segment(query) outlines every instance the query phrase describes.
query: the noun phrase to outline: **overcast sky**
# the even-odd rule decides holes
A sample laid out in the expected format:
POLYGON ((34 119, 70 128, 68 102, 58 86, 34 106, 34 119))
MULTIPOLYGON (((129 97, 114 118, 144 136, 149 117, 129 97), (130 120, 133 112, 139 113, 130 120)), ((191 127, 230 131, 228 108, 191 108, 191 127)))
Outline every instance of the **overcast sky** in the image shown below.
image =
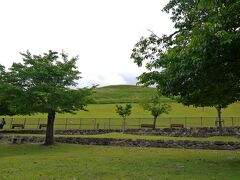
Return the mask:
POLYGON ((161 11, 165 4, 167 4, 168 0, 1 0, 0 3, 0 63, 8 68, 14 62, 21 62, 21 57, 19 53, 28 50, 34 54, 41 54, 49 50, 60 51, 64 50, 71 56, 79 55, 78 67, 80 72, 82 72, 82 78, 79 83, 79 87, 95 84, 102 86, 116 84, 136 84, 136 76, 140 75, 144 70, 144 68, 138 68, 130 57, 133 46, 139 40, 141 36, 149 34, 148 29, 152 29, 157 35, 167 34, 173 31, 171 22, 168 15, 161 11))

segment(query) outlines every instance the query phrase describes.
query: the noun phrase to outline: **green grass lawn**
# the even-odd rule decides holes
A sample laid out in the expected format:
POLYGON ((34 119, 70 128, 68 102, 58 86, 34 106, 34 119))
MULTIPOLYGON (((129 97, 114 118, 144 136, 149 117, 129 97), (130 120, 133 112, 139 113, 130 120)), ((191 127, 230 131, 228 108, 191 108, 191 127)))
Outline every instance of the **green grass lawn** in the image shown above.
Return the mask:
POLYGON ((0 170, 1 180, 7 180, 11 179, 18 180, 42 179, 47 180, 59 179, 70 180, 68 179, 85 180, 94 179, 98 180, 119 179, 126 180, 130 179, 143 180, 154 180, 163 179, 184 180, 189 179, 206 180, 210 179, 227 180, 235 180, 239 179, 240 173, 240 151, 220 151, 198 150, 167 149, 153 148, 106 147, 102 146, 89 146, 62 144, 58 144, 54 146, 47 147, 40 145, 26 144, 16 145, 0 142, 0 170))
MULTIPOLYGON (((100 129, 122 129, 122 120, 115 111, 116 104, 91 104, 88 106, 89 112, 80 111, 75 114, 57 114, 55 124, 56 129, 93 129, 97 128, 97 123, 100 129), (68 124, 66 127, 66 120, 68 124)), ((180 123, 185 125, 185 127, 200 127, 202 126, 207 127, 211 127, 215 126, 216 116, 216 111, 213 107, 199 108, 195 108, 191 106, 184 106, 180 104, 171 102, 172 110, 169 114, 164 114, 159 117, 157 123, 157 127, 169 127, 173 123, 180 123)), ((142 109, 138 104, 132 104, 133 106, 132 112, 131 116, 127 120, 126 128, 139 128, 141 123, 152 123, 152 118, 150 114, 142 109)), ((240 126, 240 103, 235 103, 224 109, 222 114, 224 122, 224 126, 240 126)), ((36 129, 38 123, 46 123, 47 114, 36 114, 31 116, 15 116, 14 123, 23 123, 26 117, 27 120, 26 123, 26 129, 36 129)), ((4 128, 10 128, 11 117, 7 117, 7 126, 4 128)))
MULTIPOLYGON (((216 136, 203 138, 197 137, 178 137, 162 136, 144 135, 137 135, 118 133, 108 133, 104 134, 88 135, 55 135, 55 137, 73 137, 92 138, 105 138, 124 139, 135 139, 154 140, 182 140, 201 141, 215 141, 234 142, 240 142, 240 138, 235 137, 231 136, 216 136)), ((6 135, 15 136, 13 135, 20 136, 45 136, 45 134, 4 134, 6 135)))
MULTIPOLYGON (((108 86, 97 88, 95 90, 96 93, 93 94, 93 99, 94 99, 96 103, 103 104, 126 103, 134 103, 139 102, 144 98, 152 96, 155 92, 156 94, 156 88, 138 86, 132 85, 110 85, 112 86, 108 86)), ((165 101, 172 101, 168 98, 163 97, 162 100, 165 101)))
MULTIPOLYGON (((91 104, 87 106, 88 112, 84 111, 80 111, 75 113, 77 114, 70 114, 66 113, 64 114, 57 114, 56 117, 59 118, 69 118, 73 117, 80 118, 119 118, 119 115, 115 112, 116 106, 116 104, 91 104)), ((160 116, 163 117, 216 117, 217 115, 215 108, 211 107, 200 108, 196 108, 192 106, 183 106, 182 104, 171 102, 173 103, 170 103, 172 110, 168 113, 170 114, 164 114, 160 116)), ((240 117, 240 103, 234 103, 227 108, 222 110, 222 116, 225 117, 240 117)), ((131 118, 150 118, 152 117, 149 112, 144 111, 137 103, 131 105, 133 106, 132 110, 132 114, 128 117, 131 118)), ((36 115, 28 116, 14 116, 19 118, 30 117, 41 118, 45 118, 48 116, 45 114, 34 114, 36 115)))
MULTIPOLYGON (((122 120, 115 111, 116 107, 116 104, 124 102, 132 102, 132 114, 127 118, 126 128, 139 128, 142 123, 152 123, 152 117, 149 112, 144 111, 138 104, 133 102, 138 102, 142 99, 149 96, 157 90, 154 88, 126 85, 119 85, 117 86, 110 86, 98 88, 93 96, 97 103, 103 103, 101 104, 91 104, 86 108, 90 111, 79 111, 74 114, 56 114, 55 129, 96 129, 97 127, 100 129, 122 129, 122 120)), ((157 123, 157 127, 168 127, 174 123, 179 123, 184 124, 185 127, 214 127, 217 114, 215 108, 211 107, 200 108, 196 108, 192 106, 184 106, 167 98, 163 98, 163 101, 169 102, 173 108, 168 114, 164 114, 159 117, 157 123)), ((7 124, 5 128, 10 128, 12 118, 16 119, 12 123, 24 123, 26 117, 25 128, 30 129, 37 129, 37 123, 46 124, 47 114, 35 114, 30 116, 22 116, 6 117, 7 124)), ((240 126, 240 103, 233 103, 227 108, 222 110, 222 114, 224 122, 224 126, 240 126)))

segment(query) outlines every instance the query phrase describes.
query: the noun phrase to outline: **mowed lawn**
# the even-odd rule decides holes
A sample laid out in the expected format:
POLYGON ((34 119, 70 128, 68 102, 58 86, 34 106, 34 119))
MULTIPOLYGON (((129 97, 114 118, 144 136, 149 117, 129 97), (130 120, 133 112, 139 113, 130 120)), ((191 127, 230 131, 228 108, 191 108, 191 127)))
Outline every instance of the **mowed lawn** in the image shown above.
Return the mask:
MULTIPOLYGON (((122 118, 115 112, 116 104, 120 104, 124 105, 128 102, 132 102, 132 113, 127 119, 125 124, 126 128, 139 128, 143 124, 148 124, 152 123, 152 117, 150 113, 143 110, 137 102, 140 102, 144 97, 148 97, 157 92, 155 88, 144 87, 131 85, 115 85, 97 88, 93 97, 97 104, 89 104, 87 108, 89 111, 79 111, 74 114, 56 114, 55 127, 57 129, 122 129, 123 125, 122 118)), ((212 127, 216 126, 216 121, 217 113, 214 107, 197 108, 190 106, 184 106, 169 99, 163 96, 162 101, 171 104, 172 109, 169 113, 160 115, 157 122, 157 127, 170 127, 170 124, 178 123, 182 124, 186 127, 212 127)), ((7 124, 4 128, 9 130, 11 123, 20 124, 25 124, 25 129, 34 129, 38 128, 38 124, 46 124, 47 114, 35 114, 30 116, 22 116, 6 117, 7 124)), ((228 108, 222 110, 223 122, 223 126, 240 126, 240 102, 228 106, 228 108)))
MULTIPOLYGON (((94 129, 98 128, 103 129, 121 129, 123 124, 122 119, 119 115, 115 112, 116 104, 90 104, 88 107, 88 112, 82 111, 76 112, 76 114, 56 114, 55 129, 94 129)), ((196 108, 191 106, 184 106, 178 103, 171 103, 172 109, 168 114, 164 114, 159 117, 157 123, 157 127, 169 127, 173 123, 179 123, 184 124, 185 127, 212 127, 216 126, 215 124, 217 115, 215 108, 211 107, 200 108, 196 108)), ((126 128, 139 128, 141 124, 146 123, 152 123, 152 117, 149 112, 144 111, 138 104, 134 103, 132 109, 132 113, 126 121, 126 128)), ((227 108, 223 110, 222 114, 224 122, 224 126, 240 126, 240 103, 236 103, 231 105, 227 108)), ((25 128, 28 129, 36 129, 38 124, 46 123, 47 115, 45 114, 35 114, 30 116, 16 116, 13 118, 17 118, 11 123, 24 123, 26 117, 25 128)), ((10 128, 12 117, 6 117, 7 124, 5 128, 10 128)))
POLYGON ((173 179, 180 180, 192 179, 203 180, 211 179, 226 180, 230 180, 239 179, 240 175, 240 151, 220 151, 198 150, 167 149, 153 148, 132 148, 124 147, 90 146, 59 144, 53 146, 47 147, 40 145, 26 144, 16 145, 0 142, 0 170, 1 180, 10 179, 21 180, 43 179, 41 180, 54 179, 80 179, 98 179, 119 179, 126 180, 130 179, 143 180, 173 179))
MULTIPOLYGON (((69 113, 61 114, 57 114, 56 118, 69 118, 73 117, 80 118, 119 118, 119 115, 115 112, 116 106, 116 104, 91 104, 87 106, 88 111, 80 111, 75 113, 77 114, 67 114, 69 113)), ((172 107, 170 113, 161 115, 161 117, 216 117, 217 115, 216 109, 212 107, 198 108, 191 106, 182 106, 184 105, 178 103, 172 102, 173 103, 169 103, 172 107)), ((222 110, 222 116, 227 117, 240 117, 240 103, 236 103, 229 105, 228 108, 222 110)), ((132 114, 128 117, 131 118, 147 118, 152 117, 149 112, 143 110, 137 103, 133 103, 132 114)), ((47 114, 34 114, 36 115, 28 116, 14 116, 19 118, 26 117, 46 118, 47 114)))

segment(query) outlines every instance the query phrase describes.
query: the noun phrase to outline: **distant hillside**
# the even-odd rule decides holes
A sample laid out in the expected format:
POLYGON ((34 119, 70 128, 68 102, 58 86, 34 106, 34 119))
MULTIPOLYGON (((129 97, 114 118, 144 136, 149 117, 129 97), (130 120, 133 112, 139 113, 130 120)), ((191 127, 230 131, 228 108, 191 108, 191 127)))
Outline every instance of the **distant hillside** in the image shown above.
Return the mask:
MULTIPOLYGON (((96 92, 93 96, 94 99, 96 103, 102 104, 119 103, 138 103, 142 99, 150 96, 156 92, 156 88, 138 86, 132 85, 113 85, 111 86, 107 86, 98 88, 95 90, 96 92)), ((163 99, 169 101, 168 97, 163 99)))

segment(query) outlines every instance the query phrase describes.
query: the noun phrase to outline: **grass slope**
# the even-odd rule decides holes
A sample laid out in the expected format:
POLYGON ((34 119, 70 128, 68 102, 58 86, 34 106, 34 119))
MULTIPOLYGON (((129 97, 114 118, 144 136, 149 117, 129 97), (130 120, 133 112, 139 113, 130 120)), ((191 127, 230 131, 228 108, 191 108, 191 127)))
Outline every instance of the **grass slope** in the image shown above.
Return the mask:
MULTIPOLYGON (((116 113, 115 108, 116 110, 116 104, 91 104, 87 106, 88 111, 79 111, 74 114, 64 113, 66 114, 56 114, 57 118, 72 118, 70 117, 77 118, 122 118, 116 113)), ((171 102, 173 103, 169 103, 171 106, 171 111, 167 114, 163 114, 159 117, 167 117, 165 118, 171 117, 175 118, 176 117, 183 117, 181 118, 188 117, 217 117, 217 113, 215 108, 212 107, 198 108, 191 106, 183 106, 182 104, 171 102)), ((230 105, 226 108, 222 110, 222 116, 225 117, 240 117, 240 103, 235 103, 230 105)), ((139 105, 140 104, 133 103, 132 106, 132 112, 129 118, 152 118, 152 117, 149 112, 143 110, 139 105)), ((16 116, 14 117, 24 118, 28 118, 32 117, 37 118, 47 118, 47 114, 35 114, 31 116, 16 116)))
MULTIPOLYGON (((138 86, 132 85, 111 85, 113 86, 108 86, 97 88, 96 87, 96 92, 93 96, 94 99, 96 103, 101 104, 121 103, 133 103, 140 102, 142 98, 149 97, 156 92, 156 88, 138 86)), ((163 98, 164 101, 169 101, 171 100, 167 98, 163 98)))
MULTIPOLYGON (((152 123, 152 117, 149 112, 144 111, 139 105, 138 103, 133 103, 132 102, 139 102, 142 98, 150 96, 157 90, 152 88, 129 85, 118 85, 114 86, 109 86, 97 88, 94 97, 95 101, 100 104, 91 104, 86 108, 90 111, 79 111, 74 114, 57 114, 55 124, 57 129, 66 128, 66 118, 68 118, 71 125, 72 124, 83 124, 83 126, 79 125, 72 126, 68 126, 68 128, 78 128, 89 129, 96 128, 94 124, 99 124, 99 128, 109 128, 109 124, 113 125, 115 126, 110 128, 121 128, 122 123, 121 119, 115 119, 121 117, 115 112, 116 104, 120 104, 123 102, 127 103, 131 102, 132 106, 132 114, 128 117, 133 119, 126 120, 129 126, 126 128, 138 128, 141 123, 152 123), (83 120, 81 123, 79 117, 83 120), (90 120, 84 118, 91 118, 90 120), (77 118, 79 119, 71 119, 72 118, 77 118)), ((163 98, 163 101, 170 103, 172 110, 167 114, 163 114, 158 118, 157 127, 168 127, 172 123, 180 123, 185 124, 186 127, 213 126, 215 126, 216 116, 217 116, 216 109, 212 107, 198 108, 191 106, 184 106, 171 100, 167 98, 163 98)), ((222 115, 224 118, 224 126, 240 126, 240 118, 231 118, 234 117, 240 117, 240 103, 235 103, 228 106, 228 108, 222 110, 222 115)), ((15 118, 19 118, 13 123, 22 123, 26 120, 23 118, 27 118, 26 124, 31 126, 26 126, 26 128, 36 128, 38 123, 46 123, 47 114, 35 114, 30 116, 15 116, 15 118), (43 119, 39 121, 38 117, 43 119)), ((11 117, 6 117, 7 123, 6 128, 10 127, 11 117)))
POLYGON ((114 179, 125 180, 165 179, 178 180, 193 179, 204 180, 213 179, 224 180, 228 179, 235 180, 239 179, 240 173, 240 151, 220 151, 198 150, 167 149, 147 148, 110 147, 98 146, 86 146, 76 145, 58 144, 54 146, 47 147, 40 145, 34 145, 30 144, 22 145, 15 145, 0 142, 0 170, 1 180, 16 179, 14 180, 27 179, 66 179, 87 180, 92 179, 101 180, 105 179, 109 180, 114 179))
MULTIPOLYGON (((122 118, 115 112, 116 104, 91 104, 88 106, 89 112, 80 111, 75 114, 57 114, 55 124, 55 128, 58 129, 68 128, 69 129, 93 129, 97 128, 95 124, 99 124, 99 129, 106 128, 113 128, 120 129, 122 126, 122 118), (68 124, 66 128, 66 120, 68 120, 68 124)), ((207 127, 211 127, 215 126, 215 123, 217 114, 215 109, 210 107, 202 108, 195 108, 191 106, 187 107, 177 103, 171 103, 172 109, 169 114, 164 114, 159 117, 157 123, 157 127, 169 127, 171 123, 179 123, 183 124, 187 127, 200 127, 202 126, 207 127)), ((137 104, 132 104, 133 107, 131 116, 126 120, 127 124, 126 128, 139 128, 140 124, 145 123, 152 123, 152 117, 149 113, 145 111, 137 104)), ((240 103, 235 103, 224 109, 222 114, 224 122, 224 126, 240 126, 240 103)), ((26 117, 26 124, 25 128, 29 129, 30 128, 36 129, 38 123, 46 123, 47 114, 37 114, 30 116, 14 116, 18 119, 14 119, 13 123, 24 123, 26 117)), ((3 128, 10 128, 11 117, 7 117, 6 119, 7 125, 3 128)))
MULTIPOLYGON (((185 106, 181 104, 174 102, 169 103, 171 106, 171 111, 167 114, 163 114, 159 117, 217 117, 217 113, 215 108, 213 107, 198 108, 191 106, 185 106)), ((75 115, 70 114, 56 115, 59 117, 73 117, 73 116, 77 117, 90 118, 120 118, 118 114, 117 114, 115 110, 116 108, 116 104, 91 104, 87 107, 89 111, 81 111, 79 112, 75 115)), ((226 108, 222 110, 222 116, 225 117, 240 117, 240 103, 236 103, 230 105, 226 108)), ((152 118, 152 117, 149 112, 143 110, 137 103, 133 103, 132 106, 132 114, 128 117, 131 118, 152 118)))

